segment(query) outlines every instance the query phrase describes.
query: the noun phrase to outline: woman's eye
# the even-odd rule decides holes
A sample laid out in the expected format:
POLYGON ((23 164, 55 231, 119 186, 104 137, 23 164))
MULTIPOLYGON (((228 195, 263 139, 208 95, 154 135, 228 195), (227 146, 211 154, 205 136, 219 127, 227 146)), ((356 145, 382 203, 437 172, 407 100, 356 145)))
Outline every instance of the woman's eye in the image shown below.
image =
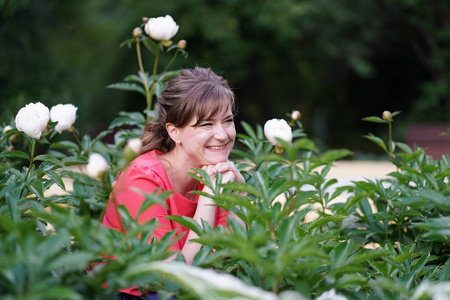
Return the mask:
POLYGON ((230 118, 232 119, 228 119, 224 122, 229 123, 233 123, 234 121, 234 119, 230 118))
POLYGON ((203 123, 199 126, 204 127, 212 126, 212 123, 203 123))

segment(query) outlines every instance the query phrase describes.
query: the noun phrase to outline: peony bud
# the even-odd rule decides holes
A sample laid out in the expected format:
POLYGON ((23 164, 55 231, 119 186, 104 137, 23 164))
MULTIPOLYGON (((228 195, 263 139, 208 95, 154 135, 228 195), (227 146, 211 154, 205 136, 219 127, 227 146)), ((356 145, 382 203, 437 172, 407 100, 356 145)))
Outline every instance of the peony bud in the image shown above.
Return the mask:
POLYGON ((141 139, 137 138, 132 138, 134 139, 130 139, 127 144, 127 147, 131 149, 134 153, 138 154, 140 151, 142 147, 142 143, 141 139))
POLYGON ((277 138, 281 139, 287 142, 292 142, 292 129, 284 119, 273 119, 266 122, 264 126, 264 135, 272 145, 276 146, 276 153, 282 153, 282 149, 277 140, 277 138))
POLYGON ((50 117, 52 122, 58 122, 55 129, 58 133, 62 133, 62 131, 66 130, 71 131, 76 119, 76 115, 77 107, 71 104, 59 104, 52 107, 50 111, 50 117))
POLYGON ((130 139, 124 149, 124 156, 125 158, 128 162, 132 160, 139 154, 142 147, 142 141, 138 138, 132 138, 134 139, 130 139))
POLYGON ((382 118, 388 121, 392 120, 392 115, 390 111, 384 111, 382 114, 382 118))
POLYGON ((183 49, 185 49, 187 45, 187 41, 185 40, 180 40, 178 43, 178 48, 183 49))
POLYGON ((49 115, 49 110, 43 103, 38 102, 36 103, 29 103, 24 107, 20 109, 15 118, 15 124, 17 129, 22 132, 33 138, 38 139, 40 138, 42 133, 46 130, 50 118, 49 115))
MULTIPOLYGON (((9 125, 8 125, 4 127, 3 132, 4 133, 5 133, 13 129, 13 127, 9 125)), ((16 135, 11 135, 9 138, 10 142, 14 143, 16 140, 16 135)))
POLYGON ((101 177, 101 175, 109 169, 109 165, 105 158, 101 155, 97 153, 90 153, 88 163, 86 167, 86 172, 90 177, 95 178, 97 179, 101 177))
POLYGON ((144 29, 147 34, 152 38, 156 40, 162 41, 166 41, 171 39, 177 32, 179 27, 170 15, 166 15, 165 17, 150 18, 145 25, 144 29))
POLYGON ((162 41, 161 42, 164 47, 169 47, 174 43, 170 40, 164 40, 162 41))
POLYGON ((139 27, 137 27, 133 29, 132 33, 133 37, 138 38, 142 36, 143 32, 141 28, 139 27))
POLYGON ((149 20, 149 18, 147 17, 143 17, 142 19, 143 23, 147 23, 149 20))
POLYGON ((293 112, 292 110, 291 117, 292 121, 296 121, 300 119, 301 115, 300 111, 296 110, 294 110, 293 112))
POLYGON ((13 127, 9 125, 8 125, 4 127, 3 132, 3 133, 7 133, 6 132, 13 129, 13 127))

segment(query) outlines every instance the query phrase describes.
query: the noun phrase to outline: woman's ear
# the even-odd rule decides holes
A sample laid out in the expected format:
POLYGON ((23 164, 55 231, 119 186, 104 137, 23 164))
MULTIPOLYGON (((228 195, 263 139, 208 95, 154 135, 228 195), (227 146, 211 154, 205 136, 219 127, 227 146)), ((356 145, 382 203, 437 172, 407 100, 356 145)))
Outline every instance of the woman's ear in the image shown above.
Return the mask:
POLYGON ((177 127, 174 124, 170 123, 166 123, 166 129, 171 139, 177 144, 180 142, 178 136, 179 131, 177 127))

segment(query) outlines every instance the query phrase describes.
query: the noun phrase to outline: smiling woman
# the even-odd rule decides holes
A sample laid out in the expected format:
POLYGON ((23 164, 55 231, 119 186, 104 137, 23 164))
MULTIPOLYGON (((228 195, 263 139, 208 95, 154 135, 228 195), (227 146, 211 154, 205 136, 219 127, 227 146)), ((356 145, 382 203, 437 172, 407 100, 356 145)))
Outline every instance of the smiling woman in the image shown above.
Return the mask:
MULTIPOLYGON (((212 191, 189 175, 196 168, 203 168, 215 183, 216 174, 221 173, 222 182, 244 182, 244 179, 234 164, 227 159, 233 147, 236 135, 234 123, 234 95, 225 79, 217 75, 209 69, 196 68, 192 70, 182 70, 180 75, 167 82, 167 87, 158 100, 158 119, 147 124, 141 138, 143 145, 141 153, 119 177, 114 188, 103 222, 108 227, 124 231, 126 230, 117 212, 117 205, 124 205, 133 217, 138 217, 139 223, 145 223, 157 217, 159 224, 152 237, 159 239, 166 233, 175 229, 177 235, 185 234, 173 245, 171 250, 178 251, 183 255, 187 263, 191 264, 201 245, 190 241, 198 237, 194 232, 164 217, 171 215, 186 216, 195 219, 201 226, 204 219, 210 226, 226 226, 227 212, 216 207, 210 198, 200 195, 192 194, 191 191, 202 191, 212 195, 212 191), (157 191, 173 191, 164 205, 153 205, 138 216, 136 215, 145 199, 144 194, 157 191)), ((118 299, 135 296, 137 300, 142 296, 137 288, 132 287, 123 290, 118 299)), ((157 296, 149 292, 150 297, 157 296)), ((230 211, 229 216, 235 217, 230 211)))

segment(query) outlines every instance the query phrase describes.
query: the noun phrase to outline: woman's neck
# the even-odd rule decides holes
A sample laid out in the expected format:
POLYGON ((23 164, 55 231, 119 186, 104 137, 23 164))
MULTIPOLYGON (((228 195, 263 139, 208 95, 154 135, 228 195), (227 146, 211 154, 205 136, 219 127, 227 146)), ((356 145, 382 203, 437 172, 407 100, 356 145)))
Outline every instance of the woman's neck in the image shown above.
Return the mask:
POLYGON ((188 193, 196 189, 198 181, 188 174, 189 172, 193 172, 192 167, 188 164, 186 159, 181 157, 177 154, 175 150, 172 150, 171 152, 163 154, 159 156, 159 160, 163 163, 169 180, 175 190, 179 193, 185 197, 189 199, 194 197, 196 195, 188 193))

